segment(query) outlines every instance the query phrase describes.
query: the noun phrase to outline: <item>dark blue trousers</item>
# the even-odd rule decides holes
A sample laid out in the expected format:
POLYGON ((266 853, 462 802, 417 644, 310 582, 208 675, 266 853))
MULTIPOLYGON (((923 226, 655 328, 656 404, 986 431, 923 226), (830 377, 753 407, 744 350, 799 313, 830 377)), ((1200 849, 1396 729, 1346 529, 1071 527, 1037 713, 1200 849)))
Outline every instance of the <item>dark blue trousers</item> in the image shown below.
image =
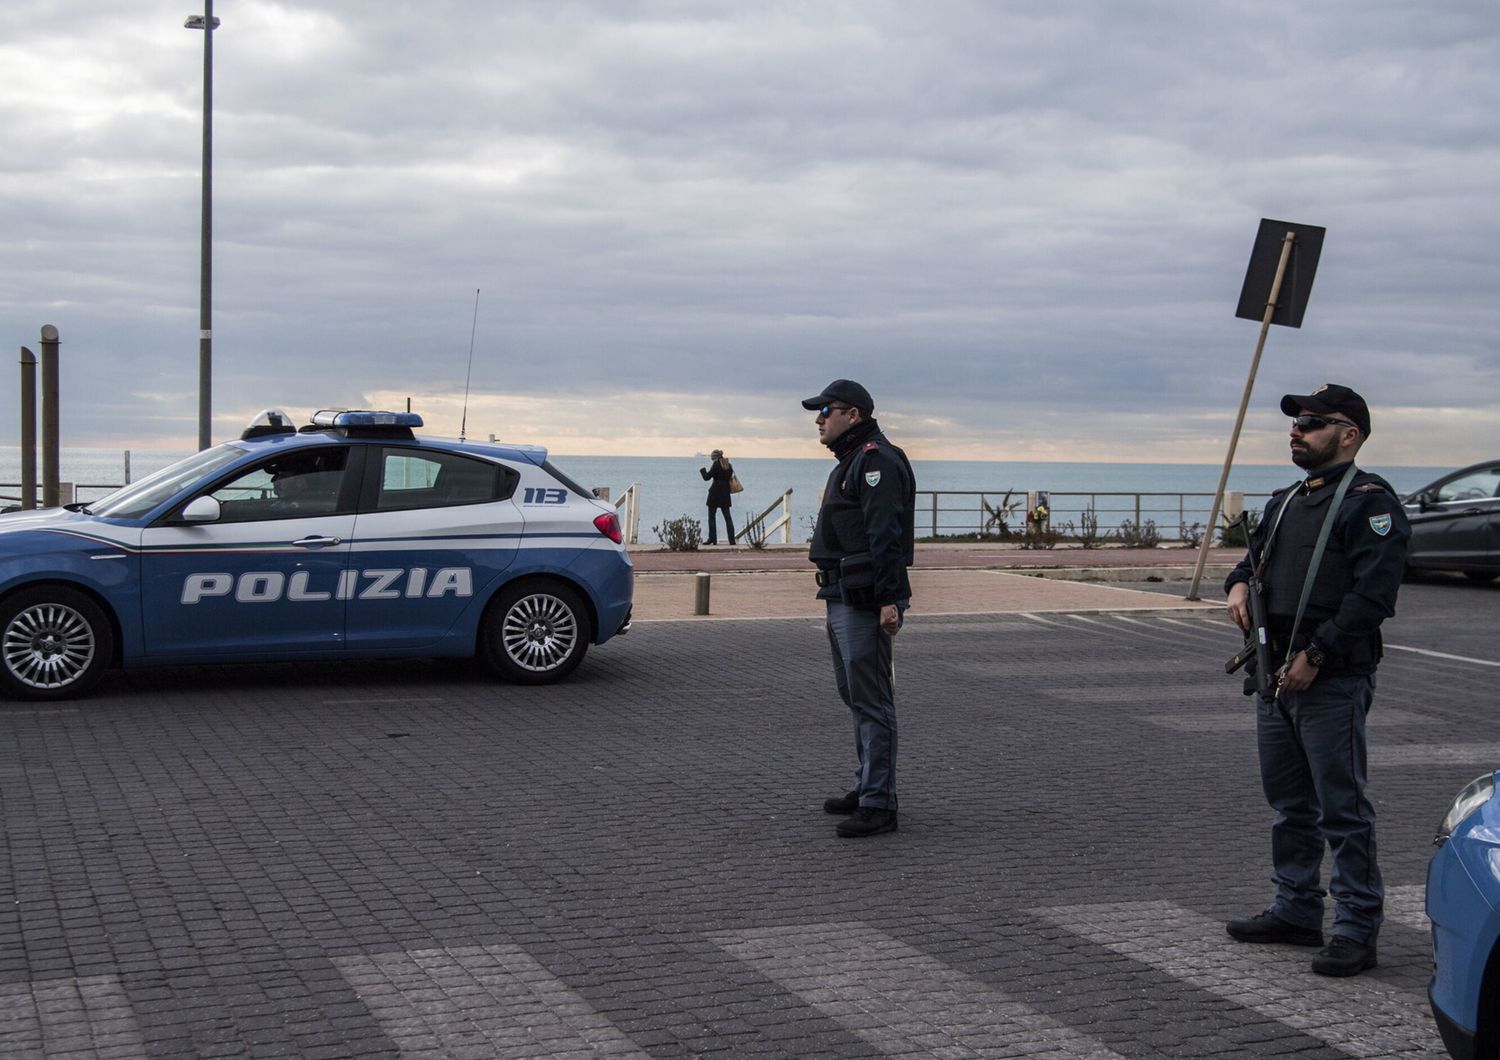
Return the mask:
POLYGON ((735 544, 735 530, 730 507, 726 506, 708 506, 708 533, 707 544, 717 544, 717 524, 716 513, 722 512, 728 544, 735 544))
POLYGON ((1375 811, 1365 792, 1367 778, 1366 717, 1373 700, 1374 675, 1331 675, 1318 677, 1310 688, 1299 693, 1283 693, 1279 700, 1257 699, 1258 748, 1264 793, 1276 813, 1271 830, 1276 897, 1270 910, 1292 924, 1321 929, 1326 892, 1336 903, 1333 932, 1363 943, 1374 937, 1383 919, 1383 884, 1376 860, 1375 811), (1325 845, 1333 854, 1328 893, 1319 886, 1325 845))
POLYGON ((855 785, 861 806, 895 810, 897 806, 895 783, 897 735, 892 664, 892 637, 880 628, 878 612, 851 608, 838 601, 827 601, 827 630, 831 646, 835 679, 841 697, 853 714, 857 763, 855 785))

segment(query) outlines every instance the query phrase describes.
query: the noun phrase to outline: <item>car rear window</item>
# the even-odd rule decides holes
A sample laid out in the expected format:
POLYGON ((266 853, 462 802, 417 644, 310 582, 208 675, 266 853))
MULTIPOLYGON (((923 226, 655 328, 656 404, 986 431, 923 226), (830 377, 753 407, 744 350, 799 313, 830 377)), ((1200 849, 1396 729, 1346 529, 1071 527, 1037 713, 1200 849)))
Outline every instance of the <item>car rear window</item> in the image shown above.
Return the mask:
POLYGON ((510 497, 520 476, 501 465, 446 452, 387 447, 382 451, 378 487, 374 508, 380 511, 485 503, 510 497))
POLYGON ((544 461, 541 466, 546 472, 572 492, 583 497, 594 499, 592 491, 586 489, 573 480, 549 461, 544 461))

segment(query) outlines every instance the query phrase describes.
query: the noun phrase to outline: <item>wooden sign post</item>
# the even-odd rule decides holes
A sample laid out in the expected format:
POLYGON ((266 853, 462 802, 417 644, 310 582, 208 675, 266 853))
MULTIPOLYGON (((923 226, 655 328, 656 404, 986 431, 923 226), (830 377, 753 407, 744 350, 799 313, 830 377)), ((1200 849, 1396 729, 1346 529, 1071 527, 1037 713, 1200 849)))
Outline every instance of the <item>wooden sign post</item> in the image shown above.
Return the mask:
POLYGON ((1209 551, 1217 531, 1220 508, 1269 329, 1273 323, 1293 327, 1300 327, 1316 269, 1326 228, 1262 219, 1235 315, 1244 318, 1261 320, 1261 327, 1219 481, 1211 503, 1211 512, 1186 600, 1200 600, 1198 591, 1209 551))

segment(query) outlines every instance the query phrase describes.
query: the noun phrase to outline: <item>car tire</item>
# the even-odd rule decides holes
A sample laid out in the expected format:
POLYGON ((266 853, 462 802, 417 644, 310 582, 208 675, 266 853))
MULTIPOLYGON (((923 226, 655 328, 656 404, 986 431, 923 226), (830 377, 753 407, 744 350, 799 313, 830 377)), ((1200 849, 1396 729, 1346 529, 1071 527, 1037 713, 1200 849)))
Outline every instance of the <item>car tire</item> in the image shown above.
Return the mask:
POLYGON ((43 586, 21 590, 0 602, 0 694, 15 699, 35 701, 63 700, 87 694, 99 683, 112 658, 114 642, 113 628, 101 607, 87 594, 62 586, 43 586))
POLYGON ((479 655, 487 667, 501 677, 520 684, 546 684, 562 679, 578 667, 593 637, 589 613, 577 591, 560 582, 532 580, 505 587, 490 604, 479 631, 479 655))
POLYGON ((1486 583, 1494 581, 1498 577, 1500 577, 1500 572, 1494 571, 1464 571, 1464 576, 1471 581, 1479 583, 1486 583))

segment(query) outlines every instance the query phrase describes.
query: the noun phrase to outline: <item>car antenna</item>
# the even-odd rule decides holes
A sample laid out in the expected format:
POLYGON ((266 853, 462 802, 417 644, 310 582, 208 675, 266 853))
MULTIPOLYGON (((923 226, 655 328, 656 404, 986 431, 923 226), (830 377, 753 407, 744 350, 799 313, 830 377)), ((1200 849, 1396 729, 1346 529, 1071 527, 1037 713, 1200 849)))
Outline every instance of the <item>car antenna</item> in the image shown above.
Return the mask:
POLYGON ((477 328, 477 316, 479 301, 480 289, 476 288, 473 321, 471 325, 471 338, 466 375, 466 379, 459 442, 465 441, 466 436, 466 424, 467 406, 472 368, 475 335, 477 328))

